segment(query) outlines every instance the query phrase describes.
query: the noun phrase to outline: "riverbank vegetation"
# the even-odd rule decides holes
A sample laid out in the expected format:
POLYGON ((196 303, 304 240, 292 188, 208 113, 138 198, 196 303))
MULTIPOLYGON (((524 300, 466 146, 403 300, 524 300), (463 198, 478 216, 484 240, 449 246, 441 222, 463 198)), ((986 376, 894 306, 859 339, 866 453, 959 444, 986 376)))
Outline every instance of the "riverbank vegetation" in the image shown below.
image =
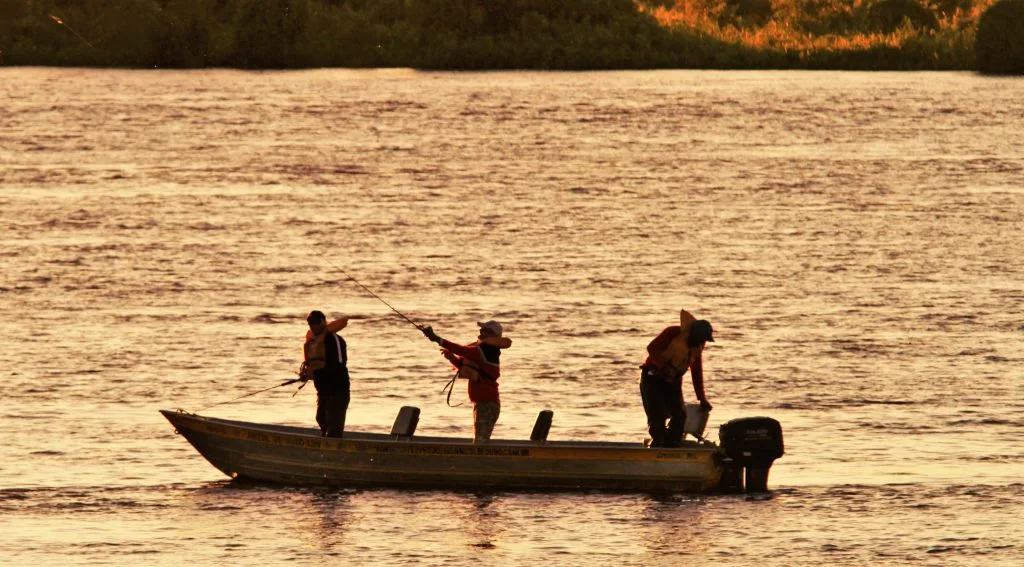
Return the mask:
MULTIPOLYGON (((1009 4, 1008 14, 1024 14, 1024 0, 0 0, 0 65, 36 65, 197 68, 410 67, 429 69, 635 69, 658 68, 780 69, 964 70, 979 68, 974 42, 982 16, 994 3, 1009 4)), ((998 37, 993 57, 999 60, 1003 33, 1024 37, 1013 25, 993 28, 998 37)))

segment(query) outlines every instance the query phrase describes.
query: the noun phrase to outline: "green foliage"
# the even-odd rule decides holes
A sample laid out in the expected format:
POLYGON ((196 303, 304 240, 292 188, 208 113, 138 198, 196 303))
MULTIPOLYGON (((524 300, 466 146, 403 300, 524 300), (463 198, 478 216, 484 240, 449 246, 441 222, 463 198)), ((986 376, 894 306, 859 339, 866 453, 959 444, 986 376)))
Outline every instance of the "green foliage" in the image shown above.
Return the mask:
POLYGON ((406 19, 416 29, 444 31, 457 37, 468 37, 478 33, 484 21, 484 9, 480 6, 473 2, 445 0, 420 0, 407 3, 406 12, 406 19))
MULTIPOLYGON (((217 66, 255 68, 405 66, 432 69, 564 69, 735 68, 961 69, 974 67, 974 15, 991 0, 932 0, 935 12, 911 0, 779 0, 0 0, 0 65, 68 65, 189 68, 217 66), (659 25, 652 13, 683 9, 704 15, 697 21, 659 25), (831 47, 820 40, 842 36, 861 38, 831 47), (896 31, 888 40, 873 30, 896 31), (939 22, 934 13, 952 14, 939 22)), ((1008 35, 999 22, 989 25, 996 37, 1024 38, 1019 30, 1008 35)), ((996 40, 989 40, 1000 54, 1008 49, 996 40)), ((1018 7, 1024 0, 1002 0, 1018 7)), ((984 59, 980 37, 978 63, 984 59)))
POLYGON ((0 0, 0 22, 11 22, 26 16, 28 12, 28 6, 26 3, 19 0, 0 0))
POLYGON ((1000 0, 983 13, 978 25, 975 48, 978 68, 982 73, 1024 75, 1024 0, 1000 0))
POLYGON ((974 5, 974 0, 933 0, 931 4, 939 14, 946 16, 953 16, 958 12, 967 13, 974 5))
POLYGON ((869 25, 874 29, 886 33, 892 33, 907 23, 916 28, 931 29, 937 29, 938 23, 936 16, 931 10, 914 0, 880 0, 872 4, 868 12, 869 25))
POLYGON ((304 32, 310 16, 309 2, 302 0, 235 0, 230 18, 234 24, 234 41, 228 56, 235 66, 246 68, 281 68, 298 66, 295 56, 295 43, 304 32))
POLYGON ((859 1, 827 0, 789 0, 784 2, 777 2, 775 10, 776 21, 782 22, 799 31, 816 36, 835 34, 845 34, 866 29, 865 19, 866 15, 863 4, 859 1))
POLYGON ((725 0, 726 8, 719 17, 719 22, 745 27, 757 27, 762 26, 770 20, 773 14, 772 0, 725 0))
MULTIPOLYGON (((184 0, 167 0, 160 14, 161 26, 154 33, 153 41, 155 45, 152 64, 157 67, 174 68, 192 68, 209 66, 211 55, 217 48, 217 29, 211 29, 209 24, 216 16, 210 4, 184 0)), ((226 43, 221 33, 221 44, 226 43)))

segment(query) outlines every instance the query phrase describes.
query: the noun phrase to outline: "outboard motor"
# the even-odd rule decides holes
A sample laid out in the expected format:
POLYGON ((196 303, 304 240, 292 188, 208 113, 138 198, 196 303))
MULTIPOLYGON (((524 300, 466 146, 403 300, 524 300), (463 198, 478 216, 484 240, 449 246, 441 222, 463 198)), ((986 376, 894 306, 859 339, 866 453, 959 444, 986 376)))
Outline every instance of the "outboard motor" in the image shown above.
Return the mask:
POLYGON ((768 473, 773 461, 784 454, 783 436, 781 426, 778 421, 767 417, 751 417, 735 419, 721 425, 719 434, 721 451, 727 456, 722 483, 723 488, 743 489, 743 469, 746 468, 746 491, 751 492, 766 491, 768 473))

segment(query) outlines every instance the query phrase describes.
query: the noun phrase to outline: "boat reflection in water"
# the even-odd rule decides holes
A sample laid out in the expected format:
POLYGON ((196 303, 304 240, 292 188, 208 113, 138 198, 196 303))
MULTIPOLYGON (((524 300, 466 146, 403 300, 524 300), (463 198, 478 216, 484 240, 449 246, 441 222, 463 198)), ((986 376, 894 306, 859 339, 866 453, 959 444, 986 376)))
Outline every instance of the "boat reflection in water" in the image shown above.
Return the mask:
POLYGON ((471 439, 414 435, 420 409, 407 406, 401 409, 390 434, 345 431, 344 438, 324 438, 317 429, 219 419, 179 411, 160 410, 163 415, 211 464, 230 477, 289 485, 421 487, 449 488, 593 490, 700 492, 744 490, 744 475, 747 492, 765 491, 771 463, 783 454, 782 430, 777 421, 767 417, 741 418, 721 425, 721 446, 705 439, 685 440, 679 448, 649 448, 640 443, 575 441, 547 441, 553 412, 542 410, 529 440, 494 439, 484 444, 473 444, 471 439))

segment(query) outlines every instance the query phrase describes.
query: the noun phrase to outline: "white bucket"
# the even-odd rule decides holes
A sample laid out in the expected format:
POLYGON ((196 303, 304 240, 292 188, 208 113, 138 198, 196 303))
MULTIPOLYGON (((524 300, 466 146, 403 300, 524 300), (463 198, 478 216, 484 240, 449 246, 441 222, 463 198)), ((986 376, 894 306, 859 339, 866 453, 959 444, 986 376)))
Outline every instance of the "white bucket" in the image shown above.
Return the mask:
POLYGON ((686 403, 685 410, 686 420, 684 426, 684 434, 688 434, 698 438, 702 438, 708 421, 709 413, 703 410, 699 403, 686 403))

